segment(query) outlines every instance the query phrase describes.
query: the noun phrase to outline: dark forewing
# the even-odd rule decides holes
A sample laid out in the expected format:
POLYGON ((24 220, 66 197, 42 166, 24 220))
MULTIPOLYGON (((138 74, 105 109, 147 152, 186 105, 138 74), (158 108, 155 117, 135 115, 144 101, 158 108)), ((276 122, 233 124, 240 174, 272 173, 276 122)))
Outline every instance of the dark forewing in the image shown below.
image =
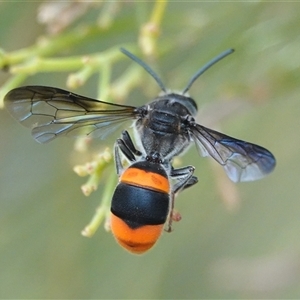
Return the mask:
POLYGON ((85 97, 57 88, 41 86, 26 86, 11 90, 4 98, 5 106, 14 118, 15 118, 23 125, 32 129, 32 135, 39 143, 46 143, 61 135, 74 136, 90 136, 103 138, 109 134, 125 121, 132 120, 137 116, 136 108, 131 106, 119 105, 101 101, 85 97))
POLYGON ((197 146, 203 156, 209 155, 222 165, 230 179, 235 182, 244 181, 249 181, 259 179, 265 176, 274 169, 276 162, 274 156, 266 149, 260 146, 233 138, 213 130, 207 128, 196 123, 191 129, 191 132, 197 146))

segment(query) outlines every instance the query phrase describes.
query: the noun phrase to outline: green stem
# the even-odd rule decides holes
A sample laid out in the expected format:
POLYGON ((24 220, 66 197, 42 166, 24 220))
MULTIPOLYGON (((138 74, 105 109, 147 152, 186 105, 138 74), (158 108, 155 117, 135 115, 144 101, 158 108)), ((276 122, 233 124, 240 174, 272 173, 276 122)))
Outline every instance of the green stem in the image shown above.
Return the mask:
POLYGON ((103 221, 103 220, 109 216, 111 198, 115 187, 115 182, 116 174, 113 172, 111 172, 110 176, 109 176, 103 193, 103 197, 100 205, 97 209, 96 212, 91 221, 85 228, 82 232, 82 235, 89 237, 93 236, 103 221))
POLYGON ((25 48, 5 54, 1 54, 0 66, 10 66, 21 62, 31 57, 41 56, 43 57, 52 55, 63 50, 68 49, 74 47, 74 45, 85 42, 87 39, 91 38, 96 35, 100 34, 103 30, 99 26, 95 25, 96 26, 86 26, 78 28, 70 32, 54 37, 48 39, 42 38, 33 46, 25 48))
POLYGON ((159 27, 163 18, 166 6, 168 1, 166 0, 157 0, 155 3, 154 10, 153 8, 152 14, 150 20, 150 22, 156 24, 157 27, 159 27))

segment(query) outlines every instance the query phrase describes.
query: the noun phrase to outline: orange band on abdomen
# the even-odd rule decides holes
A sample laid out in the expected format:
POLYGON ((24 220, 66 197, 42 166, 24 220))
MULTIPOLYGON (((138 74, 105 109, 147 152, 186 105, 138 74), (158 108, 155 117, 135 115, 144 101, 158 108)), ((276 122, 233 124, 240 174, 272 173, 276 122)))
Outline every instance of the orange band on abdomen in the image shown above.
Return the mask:
POLYGON ((168 178, 156 173, 151 172, 147 172, 141 169, 132 167, 134 168, 129 168, 121 175, 120 180, 121 182, 126 183, 137 186, 146 187, 153 190, 160 191, 167 193, 169 193, 170 189, 170 186, 168 178))
POLYGON ((149 250, 156 242, 160 236, 162 232, 163 228, 163 224, 157 225, 144 225, 140 227, 133 229, 128 226, 122 219, 118 217, 111 213, 111 229, 114 236, 119 244, 130 252, 137 254, 141 254, 149 250))

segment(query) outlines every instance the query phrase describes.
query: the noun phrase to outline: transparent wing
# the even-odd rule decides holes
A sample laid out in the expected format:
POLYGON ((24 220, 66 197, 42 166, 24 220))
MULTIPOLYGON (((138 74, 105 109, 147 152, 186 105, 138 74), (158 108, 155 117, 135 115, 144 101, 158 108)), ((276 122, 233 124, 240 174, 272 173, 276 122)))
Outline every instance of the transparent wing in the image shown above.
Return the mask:
POLYGON ((26 86, 11 90, 5 97, 4 102, 6 107, 13 117, 17 119, 21 124, 32 129, 32 134, 36 141, 43 143, 48 142, 61 135, 65 135, 75 137, 88 135, 88 136, 104 138, 126 121, 135 119, 138 114, 136 108, 131 106, 119 105, 105 102, 85 97, 57 88, 41 86, 26 86))
POLYGON ((200 152, 204 156, 210 156, 223 166, 228 176, 233 182, 257 180, 265 176, 273 170, 276 164, 275 157, 266 149, 260 146, 233 138, 213 130, 207 128, 196 123, 195 126, 191 128, 191 133, 200 152))

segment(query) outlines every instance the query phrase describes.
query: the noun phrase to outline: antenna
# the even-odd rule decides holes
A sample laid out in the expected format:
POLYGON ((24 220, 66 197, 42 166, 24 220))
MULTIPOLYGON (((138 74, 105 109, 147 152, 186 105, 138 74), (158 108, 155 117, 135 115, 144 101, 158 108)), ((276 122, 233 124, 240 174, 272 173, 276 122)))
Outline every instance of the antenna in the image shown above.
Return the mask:
POLYGON ((183 90, 182 94, 185 94, 190 88, 197 78, 201 75, 208 69, 216 63, 230 54, 234 52, 234 49, 228 49, 220 54, 210 61, 200 69, 193 75, 185 89, 183 90))
POLYGON ((167 91, 164 85, 159 77, 147 64, 124 48, 120 48, 120 51, 127 56, 144 68, 155 80, 163 92, 167 93, 167 91))

